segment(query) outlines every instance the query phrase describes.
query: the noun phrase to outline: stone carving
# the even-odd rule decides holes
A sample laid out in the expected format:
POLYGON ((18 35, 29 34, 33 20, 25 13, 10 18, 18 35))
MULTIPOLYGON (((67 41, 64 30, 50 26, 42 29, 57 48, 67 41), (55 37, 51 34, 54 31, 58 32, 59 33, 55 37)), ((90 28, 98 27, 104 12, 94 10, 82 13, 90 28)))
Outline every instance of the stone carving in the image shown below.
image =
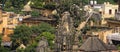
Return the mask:
POLYGON ((68 12, 64 12, 62 15, 62 17, 60 21, 60 24, 58 26, 56 38, 56 47, 55 45, 56 49, 55 51, 58 52, 63 52, 61 51, 68 52, 72 52, 72 45, 74 32, 73 24, 72 17, 70 17, 70 13, 68 12))

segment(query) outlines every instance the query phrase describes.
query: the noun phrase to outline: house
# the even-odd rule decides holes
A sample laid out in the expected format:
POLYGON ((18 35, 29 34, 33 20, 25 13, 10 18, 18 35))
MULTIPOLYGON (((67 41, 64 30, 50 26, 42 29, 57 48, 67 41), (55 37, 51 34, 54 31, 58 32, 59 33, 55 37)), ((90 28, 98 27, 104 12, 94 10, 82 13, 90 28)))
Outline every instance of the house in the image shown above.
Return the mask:
POLYGON ((92 34, 98 36, 100 40, 101 39, 104 43, 107 43, 107 38, 105 37, 111 34, 112 34, 113 30, 112 28, 107 27, 95 26, 93 27, 91 27, 91 29, 87 31, 86 35, 89 36, 92 34))
POLYGON ((105 45, 106 44, 102 42, 99 38, 95 37, 90 37, 81 45, 80 50, 86 52, 96 52, 103 51, 107 51, 107 46, 105 45))
POLYGON ((115 15, 118 11, 118 5, 114 5, 109 3, 110 2, 103 2, 105 3, 100 6, 102 7, 98 6, 100 7, 96 6, 95 8, 99 8, 99 11, 98 12, 102 15, 103 21, 102 19, 102 24, 106 24, 107 23, 105 19, 106 18, 116 17, 115 16, 115 15))
POLYGON ((101 14, 102 16, 102 21, 101 22, 103 25, 107 23, 105 19, 106 18, 116 17, 115 16, 115 15, 118 11, 118 5, 114 5, 109 3, 110 2, 104 2, 104 4, 95 4, 92 6, 91 6, 84 8, 87 9, 89 12, 94 11, 95 11, 101 14))

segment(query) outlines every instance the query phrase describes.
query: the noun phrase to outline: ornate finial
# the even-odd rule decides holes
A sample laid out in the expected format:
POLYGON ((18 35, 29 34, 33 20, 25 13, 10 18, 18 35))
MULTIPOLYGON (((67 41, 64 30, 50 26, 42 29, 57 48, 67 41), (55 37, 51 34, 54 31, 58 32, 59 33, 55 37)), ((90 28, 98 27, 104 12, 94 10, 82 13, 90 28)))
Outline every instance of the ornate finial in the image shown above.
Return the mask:
POLYGON ((30 5, 31 1, 30 1, 26 4, 29 5, 30 5))
POLYGON ((29 1, 24 7, 22 11, 32 11, 31 7, 30 6, 31 1, 29 1))

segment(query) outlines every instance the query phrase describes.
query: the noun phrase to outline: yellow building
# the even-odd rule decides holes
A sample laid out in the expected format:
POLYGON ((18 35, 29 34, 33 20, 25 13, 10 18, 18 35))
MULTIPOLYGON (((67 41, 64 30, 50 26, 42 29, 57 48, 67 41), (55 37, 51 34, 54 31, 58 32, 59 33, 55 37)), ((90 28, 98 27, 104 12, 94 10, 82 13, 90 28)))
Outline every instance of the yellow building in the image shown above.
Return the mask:
POLYGON ((107 23, 105 19, 106 18, 116 17, 115 16, 115 15, 118 11, 118 5, 111 4, 108 2, 104 2, 104 4, 96 4, 92 7, 88 6, 90 7, 84 8, 87 9, 90 13, 90 11, 94 11, 99 12, 102 16, 102 24, 106 24, 107 23))
POLYGON ((101 12, 102 13, 103 21, 102 19, 102 24, 106 24, 107 23, 105 19, 106 18, 116 17, 115 16, 115 15, 118 11, 118 5, 114 5, 109 3, 110 2, 105 2, 103 6, 103 8, 101 12))
POLYGON ((118 5, 114 5, 109 3, 110 2, 105 2, 103 6, 103 17, 108 18, 116 16, 115 15, 118 11, 118 5))
POLYGON ((90 31, 87 31, 87 35, 92 35, 90 34, 98 36, 104 43, 107 43, 106 35, 107 36, 111 34, 112 34, 113 30, 112 28, 104 27, 92 27, 90 31))
POLYGON ((3 12, 1 9, 0 11, 0 34, 8 35, 9 34, 13 33, 13 30, 15 27, 19 22, 17 18, 13 18, 16 17, 9 12, 3 12))

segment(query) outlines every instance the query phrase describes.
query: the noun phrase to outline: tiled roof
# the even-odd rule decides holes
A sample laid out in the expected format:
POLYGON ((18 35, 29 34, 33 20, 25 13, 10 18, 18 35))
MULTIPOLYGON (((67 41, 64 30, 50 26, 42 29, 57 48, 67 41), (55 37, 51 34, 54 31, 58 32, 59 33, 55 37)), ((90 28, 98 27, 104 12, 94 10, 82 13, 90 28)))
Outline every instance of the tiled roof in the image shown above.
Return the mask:
POLYGON ((81 45, 80 50, 85 51, 106 51, 107 49, 107 45, 106 47, 105 43, 102 42, 99 38, 95 37, 90 37, 85 41, 87 42, 84 42, 82 46, 81 45))

